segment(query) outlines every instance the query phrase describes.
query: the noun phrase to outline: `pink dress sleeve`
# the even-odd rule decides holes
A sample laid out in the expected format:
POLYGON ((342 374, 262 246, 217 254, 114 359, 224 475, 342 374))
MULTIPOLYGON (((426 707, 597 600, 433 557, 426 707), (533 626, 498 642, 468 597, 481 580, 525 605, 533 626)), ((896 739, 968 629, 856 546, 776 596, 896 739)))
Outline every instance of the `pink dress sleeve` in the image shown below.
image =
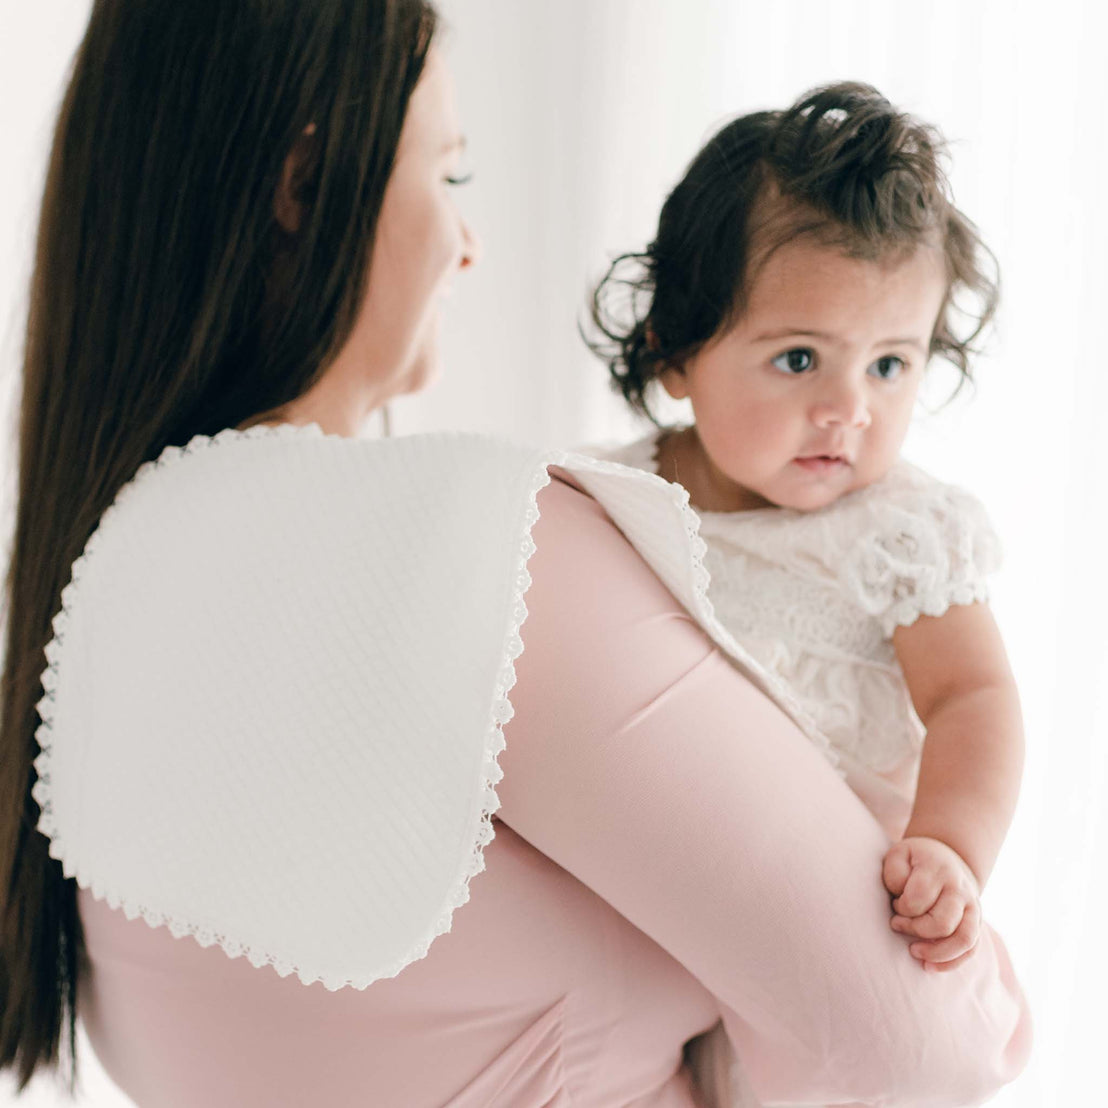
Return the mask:
POLYGON ((1031 1039, 1027 1009, 1000 940, 987 930, 974 957, 953 973, 926 974, 889 927, 889 904, 879 876, 887 839, 876 821, 790 721, 719 653, 592 500, 557 480, 541 496, 524 643, 513 700, 517 714, 506 730, 500 817, 525 839, 593 890, 686 967, 714 996, 752 1087, 763 1102, 937 1106, 975 1103, 1015 1076, 1024 1064, 1031 1039))

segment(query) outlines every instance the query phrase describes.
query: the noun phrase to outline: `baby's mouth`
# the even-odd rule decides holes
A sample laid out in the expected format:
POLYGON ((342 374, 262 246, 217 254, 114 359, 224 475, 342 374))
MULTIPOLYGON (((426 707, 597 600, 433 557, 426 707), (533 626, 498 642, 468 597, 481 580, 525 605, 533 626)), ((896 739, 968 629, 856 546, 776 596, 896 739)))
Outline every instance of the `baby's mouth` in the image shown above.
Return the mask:
POLYGON ((827 473, 835 471, 841 468, 846 468, 850 464, 843 455, 833 454, 821 454, 795 458, 794 462, 802 468, 810 472, 827 473))

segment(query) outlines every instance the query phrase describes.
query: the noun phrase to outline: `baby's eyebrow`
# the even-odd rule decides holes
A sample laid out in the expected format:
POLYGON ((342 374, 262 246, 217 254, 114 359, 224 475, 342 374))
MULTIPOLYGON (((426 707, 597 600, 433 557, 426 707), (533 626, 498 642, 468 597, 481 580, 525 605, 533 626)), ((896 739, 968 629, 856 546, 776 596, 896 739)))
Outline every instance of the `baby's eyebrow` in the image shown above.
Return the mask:
POLYGON ((756 342, 777 340, 788 337, 808 337, 821 339, 836 344, 842 345, 844 341, 838 336, 825 332, 801 328, 785 327, 771 332, 767 332, 755 337, 756 342))
POLYGON ((906 337, 902 338, 891 338, 883 340, 877 345, 900 346, 909 346, 914 348, 921 352, 927 353, 927 347, 925 343, 916 338, 906 337))
MULTIPOLYGON (((814 338, 822 340, 833 345, 848 345, 848 341, 837 335, 831 333, 803 328, 791 328, 787 327, 755 336, 754 342, 772 341, 788 338, 814 338)), ((925 343, 914 337, 890 337, 878 341, 874 346, 910 346, 922 352, 927 350, 925 343)))

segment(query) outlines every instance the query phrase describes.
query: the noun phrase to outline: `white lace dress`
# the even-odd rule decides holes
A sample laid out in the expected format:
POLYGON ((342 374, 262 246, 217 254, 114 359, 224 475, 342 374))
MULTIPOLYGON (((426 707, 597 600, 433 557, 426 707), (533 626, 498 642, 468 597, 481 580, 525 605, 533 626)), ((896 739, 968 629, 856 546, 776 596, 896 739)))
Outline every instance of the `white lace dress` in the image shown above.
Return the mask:
MULTIPOLYGON (((719 620, 772 677, 783 683, 827 741, 825 751, 895 839, 902 833, 913 799, 924 730, 914 710, 891 643, 895 627, 913 623, 922 614, 938 617, 951 605, 986 600, 986 578, 1000 563, 999 543, 980 502, 962 490, 943 483, 901 459, 881 482, 843 497, 825 509, 809 512, 775 508, 737 512, 702 512, 700 533, 708 548, 704 560, 711 577, 709 596, 719 620)), ((623 447, 590 451, 597 456, 656 473, 657 433, 623 447)))

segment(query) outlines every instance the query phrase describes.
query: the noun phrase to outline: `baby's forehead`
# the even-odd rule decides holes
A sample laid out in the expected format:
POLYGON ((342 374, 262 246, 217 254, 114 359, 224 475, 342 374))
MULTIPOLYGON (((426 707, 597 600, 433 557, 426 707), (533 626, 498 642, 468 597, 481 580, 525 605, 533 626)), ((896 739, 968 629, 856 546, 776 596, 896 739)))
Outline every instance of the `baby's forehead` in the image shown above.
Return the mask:
POLYGON ((749 266, 737 319, 751 328, 850 330, 869 320, 911 332, 930 330, 945 298, 949 281, 942 252, 928 243, 874 257, 861 256, 811 234, 796 235, 766 251, 749 266))

